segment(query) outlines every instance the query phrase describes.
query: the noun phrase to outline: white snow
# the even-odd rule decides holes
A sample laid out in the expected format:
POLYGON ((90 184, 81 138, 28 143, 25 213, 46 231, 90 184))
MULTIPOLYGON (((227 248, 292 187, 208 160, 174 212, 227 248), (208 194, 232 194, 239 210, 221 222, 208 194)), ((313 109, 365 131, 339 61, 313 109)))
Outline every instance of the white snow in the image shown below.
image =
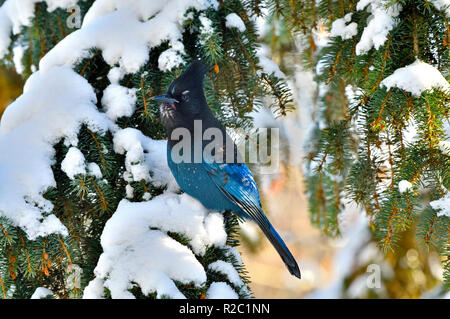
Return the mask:
POLYGON ((85 158, 79 149, 75 147, 71 147, 67 153, 64 159, 61 163, 61 167, 62 171, 66 173, 69 178, 73 180, 76 177, 74 176, 79 174, 86 175, 86 171, 85 158))
POLYGON ((351 21, 352 13, 348 13, 342 18, 335 20, 332 24, 332 26, 330 32, 330 37, 335 37, 339 36, 343 39, 341 40, 346 40, 351 38, 357 34, 357 27, 358 27, 357 23, 353 22, 349 23, 351 21))
POLYGON ((227 283, 223 282, 212 282, 206 294, 208 299, 238 299, 239 297, 237 294, 227 283))
POLYGON ((94 176, 99 179, 101 179, 103 176, 101 172, 100 168, 96 163, 90 162, 92 163, 88 163, 87 167, 88 171, 88 174, 94 176))
POLYGON ((102 104, 106 114, 111 120, 115 121, 119 118, 125 116, 130 116, 134 113, 135 109, 136 99, 136 89, 132 89, 121 86, 117 84, 111 84, 104 90, 102 100, 102 104))
POLYGON ((211 20, 207 18, 205 14, 201 14, 199 17, 199 19, 202 25, 200 28, 200 32, 203 36, 204 37, 209 37, 214 33, 214 29, 211 20))
POLYGON ((107 76, 111 83, 112 84, 120 85, 119 84, 119 82, 123 77, 125 75, 123 69, 122 69, 119 67, 112 67, 108 73, 108 76, 107 76))
POLYGON ((158 66, 161 71, 168 71, 179 66, 184 63, 182 55, 185 54, 184 45, 179 41, 175 41, 170 48, 165 51, 161 53, 158 59, 158 66))
POLYGON ((442 153, 450 156, 450 141, 440 141, 438 145, 440 150, 441 150, 442 153))
MULTIPOLYGON (((96 277, 104 280, 103 285, 111 290, 113 298, 127 298, 132 296, 127 290, 130 286, 132 281, 137 283, 145 294, 156 291, 160 297, 165 294, 175 298, 182 298, 183 296, 174 285, 172 280, 176 280, 186 283, 193 282, 200 287, 206 280, 205 271, 193 253, 201 255, 205 253, 208 246, 224 247, 226 242, 226 235, 222 214, 207 211, 198 201, 185 194, 180 195, 167 192, 147 202, 132 203, 126 200, 121 201, 117 210, 105 226, 100 240, 104 251, 95 270, 96 277), (168 231, 180 233, 186 236, 190 241, 191 250, 172 239, 164 233, 168 231), (157 227, 159 230, 151 230, 157 227)), ((100 281, 97 279, 88 289, 88 296, 99 296, 91 291, 102 291, 98 287, 100 281)))
POLYGON ((58 8, 68 8, 76 4, 78 0, 6 0, 0 8, 0 58, 7 54, 7 49, 11 43, 11 39, 10 37, 11 33, 18 34, 21 30, 23 26, 30 26, 34 13, 35 4, 39 2, 46 2, 48 7, 47 10, 50 12, 58 8))
POLYGON ((78 142, 77 134, 83 122, 94 132, 106 131, 112 124, 106 117, 97 111, 96 104, 96 96, 92 88, 86 80, 67 67, 57 67, 44 74, 37 72, 30 77, 25 86, 25 93, 21 96, 6 109, 0 123, 0 191, 0 215, 9 219, 13 224, 22 228, 27 234, 30 239, 54 233, 67 234, 67 230, 54 215, 44 216, 52 212, 53 205, 41 195, 49 188, 56 186, 51 166, 54 162, 54 152, 53 145, 62 139, 67 146, 76 146, 78 142))
POLYGON ((134 189, 131 185, 127 184, 129 185, 126 185, 126 196, 128 199, 132 199, 134 196, 134 189))
POLYGON ((92 280, 89 283, 85 288, 83 292, 83 299, 102 299, 104 294, 104 280, 101 278, 96 277, 92 280))
POLYGON ((226 246, 227 250, 227 256, 232 256, 235 260, 237 264, 237 265, 242 266, 243 264, 243 262, 240 254, 237 248, 236 247, 226 246))
POLYGON ((16 71, 18 74, 22 74, 24 67, 22 63, 22 59, 24 55, 25 49, 23 46, 19 45, 13 48, 13 60, 16 71))
POLYGON ((267 46, 263 45, 262 46, 258 48, 256 54, 259 60, 259 65, 262 69, 263 72, 269 75, 273 75, 281 79, 286 79, 286 75, 281 71, 278 65, 269 58, 267 57, 269 48, 267 46))
POLYGON ((81 278, 83 271, 83 270, 79 265, 75 264, 69 264, 67 268, 67 271, 68 275, 66 279, 66 288, 70 290, 79 289, 81 288, 81 278))
POLYGON ((145 202, 146 201, 150 200, 151 196, 151 194, 147 192, 143 194, 142 198, 145 202))
POLYGON ((406 180, 401 180, 398 185, 399 191, 400 193, 404 193, 408 191, 409 190, 411 190, 413 186, 410 182, 406 180))
POLYGON ((386 8, 386 4, 384 0, 360 0, 357 5, 357 10, 364 10, 367 6, 367 10, 372 14, 368 19, 368 24, 364 29, 360 40, 356 46, 356 54, 361 55, 366 53, 373 47, 378 50, 386 42, 389 32, 396 26, 396 22, 395 18, 398 16, 402 9, 401 5, 397 4, 391 5, 386 8))
POLYGON ((232 264, 221 260, 212 263, 208 265, 208 268, 214 271, 224 274, 230 282, 231 283, 237 287, 240 287, 244 285, 241 278, 240 278, 239 274, 232 264))
POLYGON ((118 64, 126 73, 134 73, 147 62, 150 50, 166 41, 175 46, 182 38, 182 24, 185 19, 184 14, 190 8, 202 10, 212 7, 217 8, 217 2, 205 0, 173 0, 163 1, 128 0, 124 1, 116 1, 113 6, 109 1, 98 1, 87 13, 81 29, 77 30, 58 43, 40 62, 40 69, 44 72, 57 65, 67 65, 72 66, 89 55, 89 50, 93 48, 101 49, 104 60, 111 66, 118 64))
POLYGON ((446 216, 450 218, 450 192, 447 192, 445 196, 437 200, 430 202, 431 207, 435 210, 437 210, 437 215, 438 217, 442 216, 446 216))
POLYGON ((450 17, 450 0, 430 0, 431 3, 439 10, 444 11, 447 17, 450 17))
MULTIPOLYGON (((206 281, 206 275, 202 266, 196 259, 191 250, 158 230, 150 230, 148 225, 142 225, 147 227, 139 227, 140 225, 133 225, 128 231, 127 238, 119 236, 115 239, 109 238, 110 234, 109 230, 113 229, 113 234, 118 226, 110 227, 107 222, 102 235, 102 246, 104 251, 101 256, 95 269, 96 277, 105 278, 104 287, 109 289, 113 299, 131 298, 135 297, 127 290, 132 288, 132 282, 138 284, 142 291, 146 295, 157 291, 157 297, 168 296, 172 298, 184 298, 183 294, 176 288, 173 279, 186 284, 192 282, 197 286, 201 286, 206 281)), ((120 226, 120 230, 124 230, 124 226, 120 226)), ((115 221, 113 217, 110 221, 115 221)))
MULTIPOLYGON (((154 227, 167 231, 180 233, 190 238, 190 244, 196 254, 202 255, 205 253, 207 246, 216 246, 221 247, 225 245, 226 239, 226 233, 223 228, 223 216, 219 213, 210 213, 196 200, 186 194, 179 195, 167 192, 164 194, 156 197, 148 202, 132 203, 125 200, 121 201, 115 215, 128 216, 135 216, 134 218, 142 220, 154 227)), ((114 218, 119 219, 119 217, 114 218)))
POLYGON ((41 299, 45 298, 49 296, 53 296, 53 292, 49 289, 42 287, 38 287, 33 294, 30 299, 41 299))
POLYGON ((225 24, 227 28, 237 28, 240 32, 244 32, 246 29, 245 25, 241 18, 235 13, 232 13, 226 16, 226 24, 225 24))
POLYGON ((439 88, 445 90, 450 90, 450 85, 440 72, 433 66, 418 59, 415 62, 407 66, 395 70, 393 74, 384 79, 380 84, 380 86, 384 86, 388 89, 395 87, 402 89, 409 92, 415 96, 419 96, 423 92, 435 88, 439 88))
POLYGON ((129 175, 130 181, 139 181, 143 180, 152 182, 152 184, 158 187, 167 186, 168 190, 176 191, 179 188, 167 164, 167 156, 166 152, 167 146, 167 141, 162 141, 154 140, 144 135, 138 130, 131 128, 126 128, 115 133, 114 140, 114 151, 120 154, 126 154, 125 165, 126 163, 126 173, 129 175), (149 170, 152 174, 150 175, 149 170))
MULTIPOLYGON (((82 28, 86 27, 87 25, 96 19, 103 16, 115 11, 116 7, 119 3, 116 3, 119 1, 103 0, 96 0, 89 9, 88 11, 85 15, 83 19, 82 28)), ((136 3, 141 3, 138 1, 136 1, 136 3)), ((138 13, 137 11, 136 14, 138 13)))
POLYGON ((11 43, 11 39, 10 34, 11 36, 12 22, 10 18, 6 8, 4 4, 0 9, 0 57, 1 57, 5 56, 8 52, 8 47, 9 47, 11 43))

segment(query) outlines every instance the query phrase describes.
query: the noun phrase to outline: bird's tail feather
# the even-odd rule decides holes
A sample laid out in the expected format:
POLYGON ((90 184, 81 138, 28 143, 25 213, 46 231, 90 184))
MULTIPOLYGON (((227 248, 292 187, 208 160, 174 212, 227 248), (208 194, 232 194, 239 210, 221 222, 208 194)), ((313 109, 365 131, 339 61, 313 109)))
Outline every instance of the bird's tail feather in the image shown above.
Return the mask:
POLYGON ((299 267, 293 256, 280 236, 274 228, 266 218, 264 218, 267 223, 261 223, 256 220, 257 223, 265 235, 277 251, 291 274, 301 279, 301 275, 299 267))
MULTIPOLYGON (((301 274, 297 263, 291 253, 282 239, 271 224, 261 209, 260 206, 258 207, 252 203, 251 199, 246 198, 246 201, 241 201, 231 194, 227 192, 224 192, 229 198, 241 208, 245 215, 255 221, 277 251, 291 274, 301 279, 301 274)), ((240 195, 246 195, 245 193, 240 195)))

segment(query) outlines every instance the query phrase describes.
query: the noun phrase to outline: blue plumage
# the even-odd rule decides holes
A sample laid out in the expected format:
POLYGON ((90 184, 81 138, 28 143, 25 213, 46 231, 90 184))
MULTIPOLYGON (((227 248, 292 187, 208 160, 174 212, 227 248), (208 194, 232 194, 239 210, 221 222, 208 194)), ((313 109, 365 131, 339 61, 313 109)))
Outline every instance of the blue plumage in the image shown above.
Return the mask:
POLYGON ((261 209, 259 196, 257 187, 252 174, 245 164, 227 164, 204 161, 201 163, 175 163, 172 159, 171 148, 168 146, 168 165, 181 189, 191 196, 200 200, 206 208, 220 211, 227 210, 232 210, 242 219, 252 218, 239 206, 241 201, 236 201, 230 200, 230 197, 240 198, 242 194, 242 199, 248 198, 248 203, 254 203, 255 207, 261 209))
MULTIPOLYGON (((172 147, 177 144, 178 140, 172 138, 173 131, 178 128, 183 128, 194 133, 194 120, 201 120, 203 124, 203 132, 208 128, 215 128, 221 131, 226 138, 230 140, 221 124, 215 119, 206 102, 203 91, 202 82, 206 69, 202 63, 194 62, 187 71, 174 81, 170 86, 167 94, 153 99, 163 102, 161 109, 161 120, 166 127, 169 138, 167 151, 168 165, 180 187, 184 192, 199 200, 206 208, 219 211, 229 210, 235 213, 240 219, 250 219, 255 221, 278 252, 291 273, 300 279, 300 271, 294 258, 281 238, 264 214, 261 205, 258 189, 252 174, 247 166, 238 160, 238 154, 234 154, 233 161, 224 163, 213 158, 201 156, 201 161, 195 163, 193 153, 189 161, 175 161, 172 147)), ((225 152, 222 147, 221 159, 225 159, 225 152)), ((193 139, 191 146, 191 154, 195 149, 193 139)), ((201 140, 204 149, 206 142, 201 140)))
POLYGON ((216 187, 207 171, 204 167, 202 163, 176 163, 172 160, 170 147, 168 147, 168 164, 178 184, 183 191, 189 195, 199 200, 208 209, 220 211, 228 210, 235 211, 240 210, 237 206, 228 200, 220 190, 216 187))

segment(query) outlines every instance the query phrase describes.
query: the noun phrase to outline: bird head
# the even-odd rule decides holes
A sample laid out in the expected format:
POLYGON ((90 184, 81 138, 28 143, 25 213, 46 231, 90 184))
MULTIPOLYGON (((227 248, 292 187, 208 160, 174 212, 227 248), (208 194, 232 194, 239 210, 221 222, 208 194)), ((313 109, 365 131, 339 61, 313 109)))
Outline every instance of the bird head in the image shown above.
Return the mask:
POLYGON ((202 107, 207 106, 203 90, 203 80, 208 68, 200 60, 196 60, 190 65, 184 73, 183 73, 171 83, 166 93, 162 95, 153 97, 152 100, 161 102, 161 117, 164 123, 170 122, 172 123, 177 118, 194 116, 196 114, 203 111, 202 107))

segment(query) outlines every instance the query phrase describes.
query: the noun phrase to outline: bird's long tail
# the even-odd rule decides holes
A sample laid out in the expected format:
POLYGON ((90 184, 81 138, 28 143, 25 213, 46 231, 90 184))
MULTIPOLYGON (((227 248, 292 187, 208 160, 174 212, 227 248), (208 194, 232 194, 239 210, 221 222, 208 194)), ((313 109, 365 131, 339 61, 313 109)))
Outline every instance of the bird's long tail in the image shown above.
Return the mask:
POLYGON ((255 219, 256 222, 265 235, 277 251, 291 274, 301 279, 301 275, 299 267, 293 256, 280 236, 268 220, 266 216, 261 212, 260 217, 264 217, 259 219, 255 219))

